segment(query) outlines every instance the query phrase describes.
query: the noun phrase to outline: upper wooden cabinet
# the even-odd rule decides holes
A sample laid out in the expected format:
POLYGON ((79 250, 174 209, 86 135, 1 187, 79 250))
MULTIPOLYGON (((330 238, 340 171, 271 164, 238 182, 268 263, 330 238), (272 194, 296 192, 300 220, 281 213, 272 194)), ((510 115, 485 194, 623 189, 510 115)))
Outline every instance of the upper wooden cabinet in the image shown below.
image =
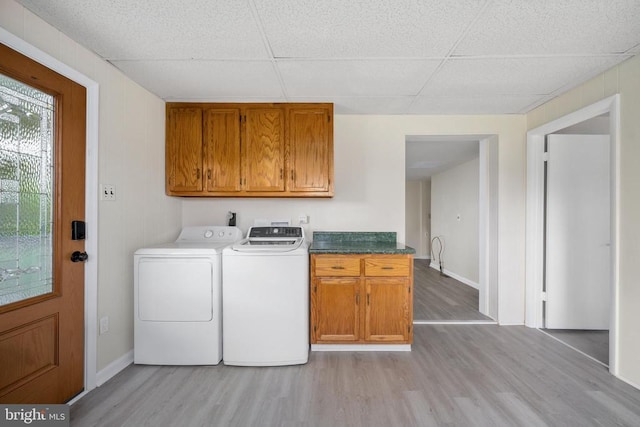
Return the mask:
POLYGON ((166 191, 168 195, 184 196, 217 197, 332 197, 334 193, 333 180, 333 104, 222 104, 200 103, 168 103, 166 115, 166 191))
POLYGON ((332 181, 333 169, 333 152, 331 115, 327 114, 326 108, 294 108, 289 108, 288 123, 289 147, 289 181, 288 190, 294 192, 328 192, 332 181))
POLYGON ((202 138, 202 111, 198 108, 175 108, 167 111, 166 144, 166 176, 167 188, 174 192, 199 192, 203 191, 202 170, 203 147, 202 138))

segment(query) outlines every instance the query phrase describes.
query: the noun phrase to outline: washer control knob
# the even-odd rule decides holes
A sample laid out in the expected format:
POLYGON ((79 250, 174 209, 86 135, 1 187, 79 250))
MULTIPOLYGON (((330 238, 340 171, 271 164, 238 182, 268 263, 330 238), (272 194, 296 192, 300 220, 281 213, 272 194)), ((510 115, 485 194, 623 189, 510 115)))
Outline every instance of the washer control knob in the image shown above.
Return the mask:
POLYGON ((224 237, 225 233, 224 231, 220 231, 218 234, 219 237, 224 237))
POLYGON ((211 238, 213 235, 214 234, 212 230, 206 230, 204 234, 204 237, 207 238, 211 238))

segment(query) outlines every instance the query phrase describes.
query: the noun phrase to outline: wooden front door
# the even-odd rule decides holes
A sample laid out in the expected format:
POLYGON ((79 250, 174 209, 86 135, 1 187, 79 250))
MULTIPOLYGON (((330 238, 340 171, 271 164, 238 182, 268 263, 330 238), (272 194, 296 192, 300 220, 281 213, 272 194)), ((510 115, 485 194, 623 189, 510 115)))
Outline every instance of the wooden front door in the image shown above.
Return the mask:
POLYGON ((0 43, 0 403, 64 403, 83 390, 84 380, 84 263, 71 261, 73 252, 84 253, 84 240, 72 240, 72 220, 84 221, 86 94, 85 88, 5 46, 0 43))

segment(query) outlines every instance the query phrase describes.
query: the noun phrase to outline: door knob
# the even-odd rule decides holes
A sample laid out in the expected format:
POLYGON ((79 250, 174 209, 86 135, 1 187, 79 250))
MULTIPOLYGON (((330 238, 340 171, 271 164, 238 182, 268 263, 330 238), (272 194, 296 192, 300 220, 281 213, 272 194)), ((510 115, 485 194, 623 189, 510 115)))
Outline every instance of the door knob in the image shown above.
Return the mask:
POLYGON ((70 258, 72 262, 83 262, 87 261, 89 255, 85 252, 76 251, 71 254, 71 258, 70 258))

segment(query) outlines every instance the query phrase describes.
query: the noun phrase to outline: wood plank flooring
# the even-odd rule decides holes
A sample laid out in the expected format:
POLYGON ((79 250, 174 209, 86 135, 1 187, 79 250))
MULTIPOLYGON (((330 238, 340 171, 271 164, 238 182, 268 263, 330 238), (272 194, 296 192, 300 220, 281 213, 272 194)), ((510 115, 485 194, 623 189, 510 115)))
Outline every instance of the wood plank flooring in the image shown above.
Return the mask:
POLYGON ((429 267, 430 260, 424 259, 414 259, 414 320, 443 321, 461 321, 494 320, 478 312, 479 291, 451 277, 442 276, 438 270, 429 267))
POLYGON ((543 329, 543 331, 551 335, 607 365, 609 364, 609 331, 591 330, 578 330, 556 329, 543 329))
POLYGON ((565 346, 538 330, 517 326, 475 325, 415 325, 413 352, 312 352, 308 364, 299 366, 250 368, 224 366, 202 367, 163 367, 132 365, 101 387, 94 390, 71 407, 71 426, 181 426, 484 426, 640 426, 640 391, 611 376, 603 366, 565 346))

